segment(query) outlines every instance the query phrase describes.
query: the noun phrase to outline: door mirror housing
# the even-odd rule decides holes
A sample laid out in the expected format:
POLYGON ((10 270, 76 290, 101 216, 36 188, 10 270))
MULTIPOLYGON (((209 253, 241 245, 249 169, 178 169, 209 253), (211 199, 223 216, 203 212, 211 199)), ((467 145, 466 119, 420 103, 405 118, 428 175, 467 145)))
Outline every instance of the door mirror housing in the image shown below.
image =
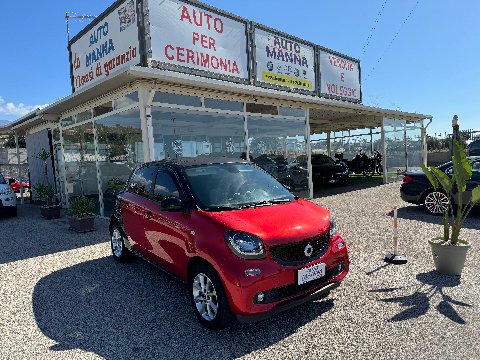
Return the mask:
POLYGON ((166 211, 179 211, 183 209, 182 205, 182 201, 178 198, 172 197, 171 198, 167 198, 161 201, 160 204, 161 210, 166 211))

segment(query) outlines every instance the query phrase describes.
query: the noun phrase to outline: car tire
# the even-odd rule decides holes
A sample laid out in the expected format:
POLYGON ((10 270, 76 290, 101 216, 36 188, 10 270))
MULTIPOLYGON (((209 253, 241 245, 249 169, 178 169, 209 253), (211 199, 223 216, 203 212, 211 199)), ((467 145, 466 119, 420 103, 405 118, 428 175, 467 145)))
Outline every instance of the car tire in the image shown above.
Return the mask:
POLYGON ((125 262, 130 256, 130 252, 126 246, 125 241, 126 237, 119 225, 115 223, 112 227, 110 231, 110 241, 112 253, 114 259, 119 262, 125 262))
POLYGON ((218 330, 224 328, 232 321, 233 317, 229 304, 221 279, 213 268, 209 265, 205 263, 199 263, 193 267, 189 275, 189 288, 192 307, 200 323, 207 328, 213 330, 218 330))
POLYGON ((448 196, 442 191, 431 189, 424 196, 422 202, 427 212, 433 215, 442 215, 445 209, 448 208, 449 200, 448 196))

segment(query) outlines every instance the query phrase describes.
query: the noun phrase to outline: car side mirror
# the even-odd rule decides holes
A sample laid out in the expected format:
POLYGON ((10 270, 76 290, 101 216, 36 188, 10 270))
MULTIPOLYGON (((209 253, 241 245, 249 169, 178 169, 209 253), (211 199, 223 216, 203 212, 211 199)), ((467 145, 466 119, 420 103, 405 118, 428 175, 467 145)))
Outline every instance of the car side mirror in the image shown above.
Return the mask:
POLYGON ((15 179, 11 178, 8 179, 10 185, 14 183, 15 183, 15 179))
POLYGON ((182 210, 182 202, 179 198, 171 197, 172 198, 167 198, 163 200, 160 202, 160 206, 161 210, 166 211, 178 211, 182 210))

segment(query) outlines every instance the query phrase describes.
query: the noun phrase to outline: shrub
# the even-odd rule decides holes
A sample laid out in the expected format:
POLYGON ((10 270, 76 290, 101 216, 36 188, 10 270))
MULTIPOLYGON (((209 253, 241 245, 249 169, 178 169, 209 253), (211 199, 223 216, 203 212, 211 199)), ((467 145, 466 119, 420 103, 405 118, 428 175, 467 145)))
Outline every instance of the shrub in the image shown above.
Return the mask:
POLYGON ((94 204, 92 200, 85 197, 86 196, 80 196, 82 197, 77 197, 70 200, 69 207, 69 212, 68 210, 69 215, 77 217, 84 217, 93 216, 94 204))

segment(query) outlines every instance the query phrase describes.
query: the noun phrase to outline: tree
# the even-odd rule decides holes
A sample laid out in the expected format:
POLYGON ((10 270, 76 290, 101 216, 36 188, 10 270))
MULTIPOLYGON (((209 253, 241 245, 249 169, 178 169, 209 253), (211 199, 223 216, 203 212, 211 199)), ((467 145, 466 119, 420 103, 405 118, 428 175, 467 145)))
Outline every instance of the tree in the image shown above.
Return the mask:
MULTIPOLYGON (((3 145, 6 148, 16 148, 15 137, 15 135, 13 134, 9 134, 7 137, 7 138, 3 145)), ((19 136, 18 138, 18 142, 19 148, 26 148, 26 145, 25 136, 19 136)))

